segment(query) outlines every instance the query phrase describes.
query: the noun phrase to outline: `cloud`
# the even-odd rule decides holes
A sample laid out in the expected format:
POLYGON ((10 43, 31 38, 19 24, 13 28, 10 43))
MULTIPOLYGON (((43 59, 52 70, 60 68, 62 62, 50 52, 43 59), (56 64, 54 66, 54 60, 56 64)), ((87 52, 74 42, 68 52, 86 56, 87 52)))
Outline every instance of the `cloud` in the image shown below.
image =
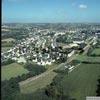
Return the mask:
POLYGON ((87 7, 87 5, 81 4, 80 3, 79 8, 84 9, 88 8, 87 7))

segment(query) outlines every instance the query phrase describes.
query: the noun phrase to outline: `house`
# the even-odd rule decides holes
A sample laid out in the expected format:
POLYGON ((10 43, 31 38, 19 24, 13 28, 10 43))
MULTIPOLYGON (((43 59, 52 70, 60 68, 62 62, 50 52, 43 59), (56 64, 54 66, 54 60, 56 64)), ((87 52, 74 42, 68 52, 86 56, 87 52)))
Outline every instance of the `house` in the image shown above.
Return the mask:
POLYGON ((100 33, 99 32, 97 33, 94 34, 99 38, 100 38, 100 33))
POLYGON ((26 63, 26 59, 23 57, 21 57, 17 59, 17 62, 20 63, 26 63))
POLYGON ((84 43, 84 40, 80 41, 73 41, 73 43, 78 44, 84 43))
POLYGON ((36 62, 37 62, 37 58, 36 58, 31 61, 36 62))
POLYGON ((68 45, 72 48, 74 47, 78 47, 80 46, 76 43, 72 43, 68 45))
POLYGON ((68 57, 70 57, 75 54, 75 50, 72 51, 72 52, 68 54, 68 57))

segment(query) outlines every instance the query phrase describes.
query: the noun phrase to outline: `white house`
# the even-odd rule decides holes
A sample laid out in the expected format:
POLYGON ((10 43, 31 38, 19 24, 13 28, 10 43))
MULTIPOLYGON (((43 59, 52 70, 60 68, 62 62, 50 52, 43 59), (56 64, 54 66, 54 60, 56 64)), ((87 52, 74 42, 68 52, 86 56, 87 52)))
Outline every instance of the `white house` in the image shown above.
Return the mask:
POLYGON ((72 52, 68 54, 68 57, 71 57, 75 52, 75 50, 72 51, 72 52))

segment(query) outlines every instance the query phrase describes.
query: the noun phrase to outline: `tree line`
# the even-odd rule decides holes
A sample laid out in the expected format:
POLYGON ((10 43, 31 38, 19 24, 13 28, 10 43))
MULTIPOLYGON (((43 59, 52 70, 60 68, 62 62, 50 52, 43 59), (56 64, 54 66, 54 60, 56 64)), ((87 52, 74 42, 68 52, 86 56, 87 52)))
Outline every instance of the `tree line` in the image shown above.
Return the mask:
POLYGON ((18 99, 18 95, 22 94, 20 92, 19 82, 23 81, 30 77, 37 75, 44 72, 46 69, 44 66, 42 66, 34 64, 29 63, 24 66, 24 67, 28 69, 29 71, 29 73, 28 74, 24 74, 21 76, 17 76, 19 77, 12 78, 8 80, 5 80, 1 82, 1 95, 2 93, 1 97, 2 95, 1 99, 4 100, 18 100, 17 97, 18 99))

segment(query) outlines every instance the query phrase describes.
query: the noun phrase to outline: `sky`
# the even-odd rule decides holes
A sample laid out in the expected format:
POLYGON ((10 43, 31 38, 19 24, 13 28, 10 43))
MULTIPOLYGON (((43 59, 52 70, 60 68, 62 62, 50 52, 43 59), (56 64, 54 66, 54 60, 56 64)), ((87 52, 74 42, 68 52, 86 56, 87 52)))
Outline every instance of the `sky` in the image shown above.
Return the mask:
POLYGON ((100 22, 100 0, 2 0, 2 22, 9 23, 14 23, 18 22, 25 23, 59 23, 76 22, 100 22))

